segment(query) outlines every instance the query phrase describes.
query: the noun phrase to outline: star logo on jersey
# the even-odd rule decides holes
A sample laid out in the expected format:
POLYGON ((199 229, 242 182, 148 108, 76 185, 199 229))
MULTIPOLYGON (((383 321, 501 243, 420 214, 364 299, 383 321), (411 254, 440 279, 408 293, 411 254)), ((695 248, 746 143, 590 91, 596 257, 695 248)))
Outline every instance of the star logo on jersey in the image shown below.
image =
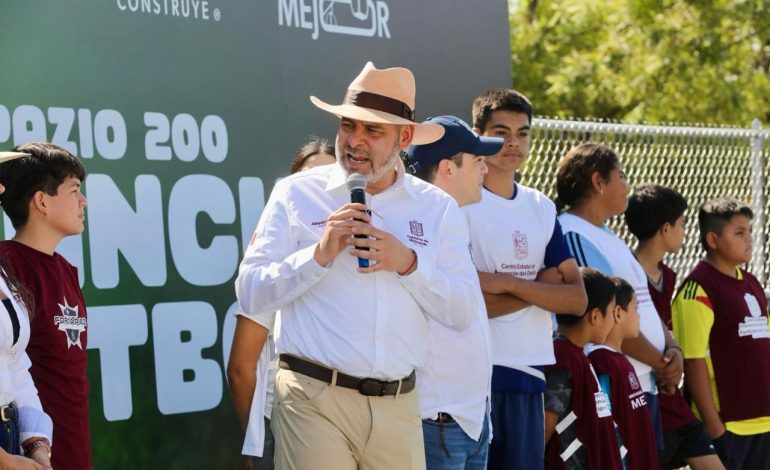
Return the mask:
POLYGON ((528 243, 527 239, 526 234, 519 231, 515 231, 512 236, 513 238, 514 256, 518 259, 522 259, 528 257, 528 243))
POLYGON ((64 297, 64 304, 57 304, 61 310, 61 315, 54 316, 54 324, 57 325, 59 330, 65 333, 67 340, 67 345, 68 349, 73 345, 83 349, 80 339, 81 334, 86 330, 87 324, 86 318, 78 316, 78 305, 70 306, 64 297))
POLYGON ((637 390, 641 387, 634 372, 629 372, 628 374, 628 378, 630 386, 631 386, 632 390, 637 390))

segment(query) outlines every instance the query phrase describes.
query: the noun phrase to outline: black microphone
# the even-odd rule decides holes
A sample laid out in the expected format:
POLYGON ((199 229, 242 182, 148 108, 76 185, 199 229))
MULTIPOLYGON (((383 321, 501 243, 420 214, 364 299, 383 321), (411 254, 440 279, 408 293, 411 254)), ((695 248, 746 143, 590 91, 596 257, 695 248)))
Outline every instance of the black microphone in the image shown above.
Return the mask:
MULTIPOLYGON (((348 176, 346 183, 351 195, 351 203, 355 203, 366 204, 365 189, 367 184, 367 180, 365 176, 357 173, 355 173, 348 176)), ((369 267, 369 261, 370 260, 358 257, 358 266, 362 268, 369 267)), ((356 246, 356 249, 369 251, 369 247, 360 247, 356 246)), ((368 238, 366 235, 360 234, 355 236, 355 238, 368 238)), ((356 219, 354 220, 363 221, 360 219, 356 219)))

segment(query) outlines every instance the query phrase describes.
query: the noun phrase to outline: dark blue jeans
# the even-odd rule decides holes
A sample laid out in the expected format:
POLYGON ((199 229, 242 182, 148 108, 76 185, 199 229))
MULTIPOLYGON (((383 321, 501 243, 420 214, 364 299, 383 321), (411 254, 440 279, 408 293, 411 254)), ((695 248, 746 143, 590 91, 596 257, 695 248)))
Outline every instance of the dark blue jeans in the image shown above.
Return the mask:
POLYGON ((427 470, 485 470, 487 465, 489 442, 489 424, 488 417, 485 417, 482 432, 478 441, 471 439, 462 429, 457 422, 443 423, 428 419, 424 419, 422 423, 427 470))

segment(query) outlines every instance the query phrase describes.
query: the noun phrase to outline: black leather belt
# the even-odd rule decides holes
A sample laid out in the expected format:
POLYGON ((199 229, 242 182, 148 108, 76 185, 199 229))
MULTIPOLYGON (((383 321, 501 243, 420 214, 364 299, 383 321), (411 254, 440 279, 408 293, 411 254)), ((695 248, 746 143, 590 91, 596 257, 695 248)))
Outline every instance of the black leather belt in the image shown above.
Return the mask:
MULTIPOLYGON (((388 381, 371 378, 360 378, 337 372, 336 385, 347 388, 356 390, 364 396, 393 396, 399 393, 410 393, 415 387, 416 379, 414 370, 410 375, 400 380, 388 381)), ((321 381, 331 384, 333 379, 334 371, 324 366, 287 354, 280 354, 278 367, 296 372, 321 381)))

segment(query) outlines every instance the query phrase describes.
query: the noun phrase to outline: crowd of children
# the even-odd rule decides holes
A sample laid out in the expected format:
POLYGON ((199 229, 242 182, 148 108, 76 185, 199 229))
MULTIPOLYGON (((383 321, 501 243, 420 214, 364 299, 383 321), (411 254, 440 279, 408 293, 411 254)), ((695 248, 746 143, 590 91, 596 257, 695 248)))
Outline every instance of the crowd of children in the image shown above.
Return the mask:
POLYGON ((590 306, 582 318, 556 314, 559 330, 554 342, 556 364, 547 368, 546 416, 548 445, 546 455, 546 468, 582 468, 671 469, 688 465, 694 469, 770 469, 770 336, 767 303, 763 287, 745 268, 752 255, 751 208, 735 199, 721 198, 703 203, 698 214, 700 237, 705 256, 685 279, 674 298, 676 275, 663 261, 665 254, 678 252, 683 242, 687 201, 672 188, 649 184, 638 187, 630 198, 620 162, 614 152, 602 145, 589 143, 576 146, 562 160, 557 171, 557 203, 568 209, 559 216, 571 251, 581 266, 592 266, 615 281, 614 299, 596 287, 597 270, 582 268, 590 306), (605 226, 608 218, 624 213, 629 231, 639 240, 634 253, 605 226), (677 361, 681 360, 685 387, 681 389, 677 361), (617 433, 607 436, 613 419, 617 433))

